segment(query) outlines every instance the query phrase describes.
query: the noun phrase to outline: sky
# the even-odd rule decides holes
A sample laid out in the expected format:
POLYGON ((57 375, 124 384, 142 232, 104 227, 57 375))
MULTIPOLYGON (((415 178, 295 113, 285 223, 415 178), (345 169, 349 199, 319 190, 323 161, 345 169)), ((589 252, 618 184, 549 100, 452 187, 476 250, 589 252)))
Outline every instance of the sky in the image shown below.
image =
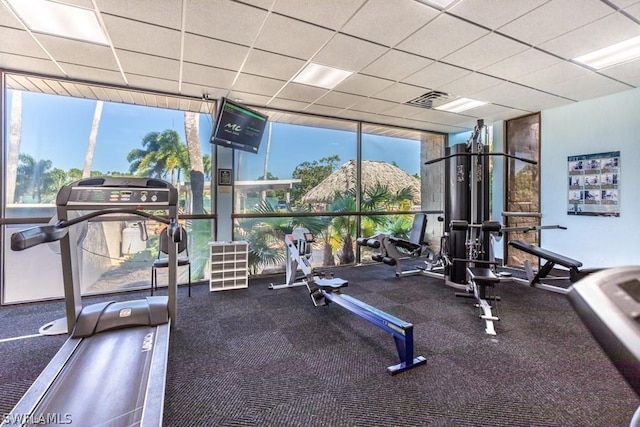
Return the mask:
MULTIPOLYGON (((21 153, 29 154, 37 160, 51 160, 54 167, 65 170, 83 167, 96 101, 92 100, 33 93, 23 92, 23 112, 21 153)), ((174 130, 184 139, 184 115, 182 111, 105 102, 101 118, 92 168, 104 173, 116 171, 127 172, 130 168, 126 158, 131 149, 142 148, 141 142, 147 133, 174 130)), ((356 158, 356 133, 350 132, 277 123, 273 123, 272 128, 268 172, 281 179, 291 178, 291 173, 301 162, 318 160, 331 154, 337 154, 340 158, 339 165, 356 158)), ((404 139, 363 135, 363 159, 377 160, 395 163, 410 174, 419 173, 419 144, 404 139)), ((267 147, 267 131, 257 154, 242 152, 242 162, 244 170, 240 179, 256 179, 264 173, 264 157, 267 147)), ((200 135, 203 154, 211 154, 210 136, 213 124, 210 116, 202 114, 200 121, 200 135)), ((7 102, 7 111, 11 111, 10 90, 7 102)))

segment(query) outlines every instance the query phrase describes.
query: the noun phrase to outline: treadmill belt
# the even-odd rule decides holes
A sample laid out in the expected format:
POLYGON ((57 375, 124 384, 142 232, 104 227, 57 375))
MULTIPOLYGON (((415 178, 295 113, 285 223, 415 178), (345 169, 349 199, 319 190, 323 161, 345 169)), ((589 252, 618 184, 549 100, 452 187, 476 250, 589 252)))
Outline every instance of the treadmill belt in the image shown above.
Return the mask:
POLYGON ((139 425, 142 415, 150 368, 157 336, 157 327, 142 326, 105 332, 83 339, 33 413, 36 419, 58 413, 61 424, 70 422, 64 416, 68 414, 73 425, 86 426, 106 426, 110 425, 127 426, 139 425))

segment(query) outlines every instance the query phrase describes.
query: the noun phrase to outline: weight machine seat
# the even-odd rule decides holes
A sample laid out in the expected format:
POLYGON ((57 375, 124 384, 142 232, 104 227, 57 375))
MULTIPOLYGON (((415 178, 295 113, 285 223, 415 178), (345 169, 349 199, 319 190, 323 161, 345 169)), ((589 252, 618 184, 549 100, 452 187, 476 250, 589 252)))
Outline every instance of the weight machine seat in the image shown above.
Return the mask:
POLYGON ((576 260, 559 254, 542 248, 533 244, 519 240, 512 240, 508 243, 515 248, 536 256, 553 262, 573 270, 577 270, 582 266, 581 262, 576 260))
POLYGON ((333 278, 329 279, 325 278, 320 278, 313 281, 317 288, 331 292, 331 291, 339 289, 348 286, 348 281, 340 278, 333 278))
POLYGON ((479 284, 492 285, 501 281, 493 272, 490 268, 486 267, 468 267, 467 270, 469 274, 471 280, 476 282, 479 284))

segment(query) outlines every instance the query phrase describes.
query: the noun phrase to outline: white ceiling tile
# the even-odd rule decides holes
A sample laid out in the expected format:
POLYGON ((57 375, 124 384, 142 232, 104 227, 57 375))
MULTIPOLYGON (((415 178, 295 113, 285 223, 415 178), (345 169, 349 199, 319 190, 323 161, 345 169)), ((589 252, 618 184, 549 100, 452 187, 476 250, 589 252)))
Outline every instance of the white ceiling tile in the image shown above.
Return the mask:
POLYGON ((500 32, 535 46, 539 44, 587 24, 614 12, 615 11, 599 0, 551 0, 551 1, 504 26, 499 29, 500 32))
POLYGON ((335 91, 331 91, 316 101, 316 103, 322 105, 331 107, 335 107, 341 109, 347 108, 364 99, 364 97, 342 92, 335 91))
POLYGON ((337 116, 342 110, 342 108, 328 106, 324 105, 316 104, 311 104, 306 107, 304 111, 309 113, 314 114, 329 116, 337 116))
POLYGON ((390 47, 391 48, 438 15, 437 11, 418 2, 402 0, 369 0, 347 24, 340 31, 390 47))
POLYGON ((491 33, 448 55, 442 59, 445 62, 465 68, 473 70, 478 70, 492 64, 528 49, 526 45, 519 43, 508 38, 494 33, 491 33))
POLYGON ((236 75, 236 73, 232 71, 215 68, 189 63, 183 63, 182 78, 184 83, 188 83, 210 87, 230 87, 236 75))
POLYGON ((634 4, 639 3, 638 0, 610 0, 610 2, 620 8, 624 8, 634 4))
POLYGON ((391 109, 387 111, 386 110, 386 114, 398 117, 405 118, 409 118, 414 116, 422 111, 422 108, 417 106, 402 104, 397 104, 391 109))
POLYGON ((6 28, 0 27, 0 51, 7 53, 17 52, 21 55, 38 58, 48 58, 45 52, 29 34, 26 30, 11 28, 6 28))
POLYGON ((399 81, 413 74, 419 70, 433 63, 433 61, 419 56, 410 54, 395 50, 390 50, 362 70, 362 73, 395 81, 399 81))
POLYGON ((197 35, 185 34, 183 60, 189 62, 221 68, 235 70, 241 66, 246 56, 249 51, 248 47, 232 43, 229 43, 197 35))
POLYGON ((366 97, 374 95, 394 83, 392 81, 366 76, 367 75, 353 74, 336 87, 335 89, 339 91, 353 94, 366 96, 366 97))
POLYGON ((506 79, 512 80, 519 77, 548 67, 562 61, 556 57, 548 54, 534 48, 530 48, 515 55, 493 64, 480 70, 483 73, 506 79))
POLYGON ((10 10, 8 4, 5 2, 1 2, 0 11, 0 27, 9 27, 22 29, 24 28, 18 19, 14 15, 10 10))
POLYGON ((305 63, 305 61, 256 49, 252 49, 243 68, 243 72, 251 74, 273 78, 287 81, 297 74, 305 63))
POLYGON ((107 46, 78 41, 70 39, 41 34, 38 38, 47 51, 51 54, 56 61, 79 64, 89 64, 93 67, 114 70, 118 70, 118 66, 110 48, 107 46))
POLYGON ((553 92, 566 97, 580 101, 606 95, 631 89, 630 87, 611 79, 594 73, 590 73, 582 77, 563 81, 551 86, 553 92))
POLYGON ((525 75, 514 80, 524 85, 540 89, 548 92, 552 92, 551 88, 553 84, 567 80, 579 78, 591 72, 573 63, 565 61, 551 66, 525 75))
MULTIPOLYGON (((167 1, 162 3, 162 7, 159 7, 157 0, 138 0, 134 1, 126 0, 96 0, 99 11, 104 14, 109 14, 124 17, 176 29, 181 29, 182 2, 178 1, 171 2, 167 1)), ((89 8, 93 9, 90 0, 89 1, 89 8)))
POLYGON ((543 92, 509 82, 504 83, 474 94, 474 96, 492 103, 528 111, 538 111, 545 108, 551 108, 567 104, 572 102, 571 100, 562 98, 543 92))
POLYGON ((465 115, 456 114, 437 110, 420 108, 416 108, 416 114, 410 117, 411 119, 418 120, 428 121, 434 123, 450 125, 456 125, 462 121, 467 120, 469 116, 465 115))
POLYGON ((389 110, 397 105, 397 103, 376 99, 369 98, 365 99, 350 107, 351 110, 375 113, 379 114, 389 110))
MULTIPOLYGON (((236 91, 252 93, 267 96, 273 96, 283 87, 286 82, 279 80, 256 76, 244 73, 242 73, 233 86, 233 90, 236 91)), ((226 87, 231 86, 228 84, 223 84, 222 87, 226 87)))
POLYGON ((283 98, 291 100, 298 100, 307 103, 311 103, 326 94, 329 90, 316 87, 295 83, 288 83, 278 94, 278 98, 283 98))
POLYGON ((544 43, 539 46, 540 48, 553 53, 567 59, 574 58, 608 46, 634 37, 640 35, 640 26, 619 13, 615 13, 544 43))
POLYGON ((640 87, 640 59, 636 59, 636 60, 623 64, 605 69, 601 73, 612 77, 628 84, 640 87))
POLYGON ((308 24, 285 17, 273 14, 270 14, 263 29, 254 47, 269 51, 302 59, 311 57, 314 54, 333 36, 334 32, 314 25, 308 24))
POLYGON ((496 29, 500 27, 547 2, 549 0, 519 0, 515 1, 495 0, 465 0, 454 5, 449 11, 453 14, 492 29, 496 29))
POLYGON ((415 98, 425 93, 425 88, 401 83, 396 83, 379 92, 374 95, 375 98, 390 101, 403 103, 415 98))
POLYGON ((433 59, 439 59, 455 51, 488 33, 488 31, 449 15, 441 14, 428 24, 410 36, 402 42, 398 44, 397 48, 403 50, 414 53, 433 59))
POLYGON ((186 32, 201 35, 247 46, 251 46, 257 36, 263 22, 267 16, 267 12, 258 8, 228 0, 189 0, 187 4, 186 17, 186 32))
POLYGON ((270 101, 267 106, 273 108, 294 111, 303 111, 310 103, 290 99, 286 99, 278 97, 270 101))
POLYGON ((65 63, 61 63, 62 67, 67 73, 69 78, 77 80, 82 80, 95 83, 103 83, 117 85, 124 85, 125 83, 120 72, 116 71, 106 70, 82 65, 65 63))
POLYGON ((438 62, 432 64, 408 77, 403 80, 406 83, 416 85, 427 88, 435 89, 439 88, 448 83, 470 74, 472 73, 471 71, 454 66, 438 62))
MULTIPOLYGON (((452 95, 473 98, 473 94, 504 82, 502 80, 492 77, 477 73, 473 73, 435 89, 441 90, 452 95)), ((477 99, 483 101, 483 99, 477 99)))
POLYGON ((116 53, 117 54, 125 74, 131 73, 149 77, 155 77, 165 79, 172 79, 176 82, 179 77, 180 65, 179 61, 160 57, 147 55, 135 52, 117 50, 116 53))
POLYGON ((178 93, 179 90, 177 81, 141 75, 127 75, 128 82, 130 87, 141 90, 151 90, 169 93, 178 93))
POLYGON ((640 2, 624 9, 625 12, 637 19, 640 20, 640 2))
POLYGON ((181 35, 179 31, 142 23, 135 21, 112 16, 108 15, 104 15, 104 22, 114 47, 144 53, 175 59, 179 59, 180 55, 181 35))
POLYGON ((313 62, 338 68, 351 71, 358 71, 374 61, 386 52, 387 48, 349 36, 341 34, 336 34, 318 53, 313 59, 313 62))
POLYGON ((325 0, 321 1, 307 2, 302 6, 299 0, 277 0, 274 5, 274 11, 287 16, 335 30, 340 29, 347 21, 361 6, 366 0, 325 0))

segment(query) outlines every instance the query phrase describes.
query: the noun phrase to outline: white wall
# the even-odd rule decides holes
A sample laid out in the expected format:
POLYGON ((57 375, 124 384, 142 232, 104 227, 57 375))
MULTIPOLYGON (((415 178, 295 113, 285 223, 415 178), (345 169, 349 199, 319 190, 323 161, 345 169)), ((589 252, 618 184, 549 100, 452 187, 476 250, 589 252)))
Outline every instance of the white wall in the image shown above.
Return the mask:
POLYGON ((541 115, 541 198, 542 224, 558 224, 567 226, 568 230, 545 230, 541 237, 542 247, 582 261, 585 267, 614 266, 640 264, 640 89, 634 89, 625 92, 543 111, 541 115), (620 218, 567 215, 568 168, 567 156, 607 152, 620 151, 620 218))

